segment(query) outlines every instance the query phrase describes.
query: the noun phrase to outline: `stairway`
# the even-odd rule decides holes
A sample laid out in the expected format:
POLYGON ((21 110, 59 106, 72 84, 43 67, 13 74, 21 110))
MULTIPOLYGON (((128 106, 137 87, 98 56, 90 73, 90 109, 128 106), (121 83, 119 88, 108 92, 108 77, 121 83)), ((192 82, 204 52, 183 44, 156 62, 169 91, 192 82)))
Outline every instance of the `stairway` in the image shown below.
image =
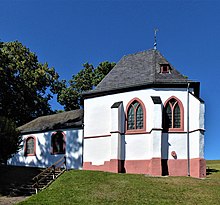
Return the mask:
POLYGON ((62 174, 66 171, 66 158, 65 156, 56 162, 51 166, 46 169, 38 175, 36 176, 32 179, 35 183, 31 186, 35 189, 35 192, 36 194, 43 189, 47 187, 62 174))
POLYGON ((19 186, 12 186, 10 189, 10 196, 29 196, 35 194, 49 186, 53 181, 54 181, 62 174, 66 171, 66 158, 65 156, 56 162, 51 166, 45 169, 39 174, 33 178, 32 179, 29 183, 24 184, 18 187, 19 186))
POLYGON ((35 189, 32 187, 33 183, 29 182, 31 183, 20 185, 22 186, 16 187, 11 187, 10 189, 10 193, 9 195, 13 197, 20 196, 29 196, 35 194, 35 189))
POLYGON ((36 176, 34 179, 35 183, 31 186, 35 189, 35 193, 39 193, 37 192, 40 191, 46 188, 47 187, 54 181, 62 174, 64 173, 65 169, 63 168, 57 168, 53 170, 49 170, 47 173, 46 170, 40 175, 40 178, 36 178, 36 176))

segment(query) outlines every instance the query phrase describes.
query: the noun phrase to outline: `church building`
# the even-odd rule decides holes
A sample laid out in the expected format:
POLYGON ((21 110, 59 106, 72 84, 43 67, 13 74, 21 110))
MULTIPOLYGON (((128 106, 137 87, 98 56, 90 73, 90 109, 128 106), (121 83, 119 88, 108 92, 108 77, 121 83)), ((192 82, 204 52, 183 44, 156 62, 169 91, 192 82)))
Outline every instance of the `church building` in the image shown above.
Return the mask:
POLYGON ((74 110, 55 114, 46 116, 42 116, 37 118, 26 124, 17 128, 21 133, 22 140, 21 147, 20 151, 7 161, 9 165, 22 166, 38 167, 45 168, 49 167, 65 156, 66 160, 66 169, 82 169, 82 153, 83 131, 83 110, 74 110))
POLYGON ((60 113, 53 115, 40 117, 20 127, 23 140, 20 151, 9 160, 8 164, 20 166, 48 167, 65 155, 68 169, 97 170, 118 173, 131 173, 155 176, 190 176, 200 178, 206 177, 206 163, 204 157, 204 116, 205 110, 203 101, 200 97, 200 83, 189 79, 177 71, 161 54, 157 49, 152 49, 124 56, 97 86, 94 90, 84 93, 84 110, 78 110, 60 113))
POLYGON ((191 176, 201 178, 206 176, 206 165, 204 157, 204 103, 200 96, 200 83, 195 81, 190 80, 177 71, 161 54, 158 50, 153 49, 124 56, 94 90, 84 93, 84 135, 83 170, 99 170, 118 173, 133 173, 157 176, 165 175, 174 176, 191 176))

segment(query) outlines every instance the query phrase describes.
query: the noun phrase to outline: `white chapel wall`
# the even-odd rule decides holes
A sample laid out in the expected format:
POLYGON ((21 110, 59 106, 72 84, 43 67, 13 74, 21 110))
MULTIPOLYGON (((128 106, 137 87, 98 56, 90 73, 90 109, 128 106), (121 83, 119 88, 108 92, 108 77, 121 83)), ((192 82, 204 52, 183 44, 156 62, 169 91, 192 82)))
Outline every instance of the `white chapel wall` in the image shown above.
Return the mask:
MULTIPOLYGON (((51 154, 52 149, 51 148, 51 137, 53 133, 57 131, 58 130, 53 130, 55 131, 51 131, 42 133, 36 133, 24 135, 22 136, 23 140, 21 144, 21 148, 19 152, 12 157, 12 158, 8 160, 8 164, 12 165, 21 166, 41 167, 45 168, 50 166, 62 157, 65 155, 63 154, 51 154), (25 156, 24 149, 24 145, 25 139, 30 136, 34 136, 36 140, 36 154, 33 156, 25 156)), ((67 168, 70 169, 81 169, 82 167, 82 142, 83 130, 81 129, 64 129, 66 130, 62 130, 66 137, 66 150, 67 168)))
MULTIPOLYGON (((128 92, 104 96, 87 99, 84 102, 84 119, 85 127, 84 136, 90 138, 84 140, 84 162, 91 162, 95 164, 99 164, 110 160, 110 154, 108 150, 111 150, 111 144, 109 139, 111 134, 112 125, 111 124, 111 106, 116 102, 122 101, 124 110, 126 113, 126 107, 130 100, 134 98, 138 98, 144 103, 146 110, 146 132, 150 132, 154 128, 162 128, 161 118, 157 119, 161 122, 156 122, 152 120, 155 114, 154 109, 154 105, 151 96, 159 96, 164 104, 166 100, 173 96, 177 98, 182 102, 184 109, 184 132, 188 131, 187 130, 187 95, 186 88, 178 88, 166 89, 168 88, 160 89, 148 89, 128 92), (97 148, 97 152, 93 150, 97 148), (100 145, 104 148, 99 148, 100 145)), ((149 159, 153 156, 158 156, 158 146, 161 146, 161 141, 157 143, 158 142, 153 141, 153 135, 151 134, 125 135, 125 160, 145 159, 149 159), (156 153, 153 152, 157 149, 156 153)), ((162 150, 161 157, 164 158, 171 158, 170 151, 176 151, 179 159, 186 159, 186 133, 169 133, 168 139, 162 139, 162 147, 166 144, 166 148, 162 150)), ((201 118, 204 117, 204 106, 202 106, 200 101, 190 94, 190 131, 198 130, 201 126, 201 118)), ((191 157, 198 157, 202 155, 201 153, 203 148, 200 132, 199 131, 195 133, 191 133, 191 157)), ((162 138, 166 138, 165 133, 162 138)))

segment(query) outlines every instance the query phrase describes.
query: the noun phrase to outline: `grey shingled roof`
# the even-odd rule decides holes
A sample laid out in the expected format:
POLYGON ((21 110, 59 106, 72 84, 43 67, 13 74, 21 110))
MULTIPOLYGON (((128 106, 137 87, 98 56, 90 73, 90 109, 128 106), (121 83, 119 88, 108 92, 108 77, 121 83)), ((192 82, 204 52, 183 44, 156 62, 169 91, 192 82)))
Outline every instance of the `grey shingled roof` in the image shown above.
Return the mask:
POLYGON ((109 73, 97 86, 94 90, 84 94, 86 95, 103 92, 117 90, 121 90, 126 88, 142 86, 152 84, 187 84, 187 82, 192 82, 185 77, 176 70, 161 54, 158 50, 151 49, 149 50, 124 56, 115 66, 109 73), (160 73, 160 64, 169 64, 171 69, 169 73, 160 73))
POLYGON ((56 114, 39 117, 26 124, 21 126, 18 128, 21 132, 22 133, 27 133, 42 132, 50 130, 60 129, 69 128, 81 128, 83 124, 83 110, 79 110, 81 109, 77 110, 76 110, 64 112, 56 114))

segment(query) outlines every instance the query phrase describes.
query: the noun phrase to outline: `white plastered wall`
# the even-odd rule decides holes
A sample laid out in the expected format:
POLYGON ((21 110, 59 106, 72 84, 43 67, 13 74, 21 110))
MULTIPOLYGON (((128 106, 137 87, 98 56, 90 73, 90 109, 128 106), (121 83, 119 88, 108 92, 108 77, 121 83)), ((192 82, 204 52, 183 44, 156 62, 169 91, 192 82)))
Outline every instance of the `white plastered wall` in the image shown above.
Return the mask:
POLYGON ((83 155, 84 162, 92 162, 93 165, 100 165, 104 164, 105 161, 109 161, 110 160, 111 150, 111 137, 102 137, 104 138, 100 138, 88 139, 84 140, 84 157, 83 155))
MULTIPOLYGON (((204 158, 204 131, 203 133, 204 127, 204 114, 205 112, 204 107, 204 103, 202 102, 191 94, 189 96, 189 134, 190 142, 189 147, 190 153, 190 158, 204 158)), ((177 159, 187 159, 187 104, 187 91, 185 94, 185 98, 178 98, 182 101, 184 108, 184 133, 163 133, 162 140, 162 158, 165 159, 173 159, 172 155, 171 157, 171 151, 175 151, 177 155, 177 159)), ((163 103, 166 100, 164 99, 163 103)))
MULTIPOLYGON (((51 131, 42 133, 37 133, 24 135, 22 136, 23 140, 21 144, 21 148, 19 152, 12 157, 12 158, 8 160, 8 164, 13 165, 20 166, 43 167, 48 167, 50 166, 62 157, 65 155, 63 154, 51 154, 51 137, 53 133, 57 131, 58 130, 53 130, 55 131, 51 131), (31 136, 35 137, 36 141, 36 155, 34 156, 25 156, 24 153, 24 145, 25 139, 30 136, 31 136)), ((83 130, 81 129, 64 129, 66 130, 62 130, 66 137, 66 152, 67 168, 70 169, 81 169, 82 167, 82 142, 83 130)))
MULTIPOLYGON (((110 133, 114 126, 112 126, 111 111, 111 106, 116 102, 122 101, 124 110, 126 113, 126 107, 130 100, 134 98, 138 98, 144 103, 146 110, 146 131, 150 134, 126 135, 121 137, 125 137, 125 149, 124 158, 127 160, 151 159, 153 157, 160 157, 165 158, 170 157, 170 151, 176 151, 179 158, 186 159, 186 133, 182 133, 169 134, 168 140, 164 140, 165 134, 163 134, 162 142, 156 143, 153 137, 154 136, 158 137, 150 131, 155 128, 161 128, 162 124, 162 120, 159 116, 158 122, 151 119, 155 118, 155 113, 154 106, 151 96, 159 96, 164 104, 166 100, 173 96, 177 98, 182 102, 184 109, 184 131, 186 132, 187 124, 186 118, 187 114, 187 90, 183 88, 181 89, 161 89, 148 89, 128 92, 104 96, 87 99, 84 102, 84 121, 85 127, 84 134, 85 138, 84 143, 84 162, 90 162, 99 165, 111 159, 111 146, 110 133), (161 150, 160 156, 158 156, 158 150, 161 150), (165 146, 165 149, 156 146, 161 146, 165 146), (86 137, 90 137, 87 140, 86 137)), ((190 93, 190 131, 192 131, 204 128, 204 105, 190 93)), ((190 134, 190 143, 192 151, 191 156, 192 158, 202 156, 204 146, 204 141, 200 132, 201 131, 194 132, 190 134)), ((157 140, 161 140, 160 136, 157 140)))

